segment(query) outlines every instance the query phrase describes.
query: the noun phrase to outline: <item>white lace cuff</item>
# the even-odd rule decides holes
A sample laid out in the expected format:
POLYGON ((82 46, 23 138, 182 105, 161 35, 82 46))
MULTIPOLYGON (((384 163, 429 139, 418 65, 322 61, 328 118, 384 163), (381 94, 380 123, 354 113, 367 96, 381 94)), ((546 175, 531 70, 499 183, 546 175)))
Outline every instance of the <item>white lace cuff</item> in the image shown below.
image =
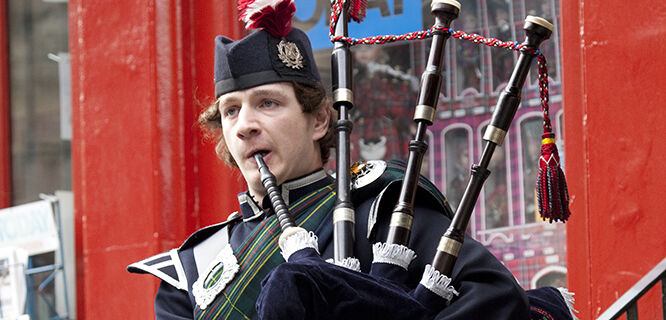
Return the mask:
POLYGON ((292 254, 304 248, 314 248, 319 254, 318 247, 317 236, 313 232, 309 232, 303 228, 299 227, 290 227, 283 232, 279 239, 279 245, 282 251, 282 255, 286 262, 292 254))
POLYGON ((453 295, 460 295, 451 284, 452 279, 444 275, 443 275, 429 264, 426 265, 424 273, 420 283, 421 284, 432 292, 449 301, 453 298, 453 295))
POLYGON ((401 267, 406 270, 411 262, 416 256, 415 252, 407 247, 402 245, 397 244, 379 243, 375 243, 373 246, 373 263, 386 263, 396 265, 401 267))
MULTIPOLYGON (((360 262, 357 258, 353 257, 347 257, 340 261, 339 260, 334 262, 334 264, 354 271, 360 272, 361 270, 360 266, 360 262)), ((329 261, 332 262, 334 261, 329 261)))

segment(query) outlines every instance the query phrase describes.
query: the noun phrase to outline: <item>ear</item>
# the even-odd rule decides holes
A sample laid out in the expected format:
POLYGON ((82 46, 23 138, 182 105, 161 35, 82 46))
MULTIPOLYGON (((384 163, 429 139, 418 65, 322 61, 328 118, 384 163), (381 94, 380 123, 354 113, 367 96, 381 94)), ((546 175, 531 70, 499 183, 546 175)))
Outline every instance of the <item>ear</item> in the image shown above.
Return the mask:
POLYGON ((317 141, 325 136, 329 129, 329 123, 331 116, 331 111, 330 107, 326 106, 319 109, 313 116, 314 117, 313 122, 313 141, 317 141))

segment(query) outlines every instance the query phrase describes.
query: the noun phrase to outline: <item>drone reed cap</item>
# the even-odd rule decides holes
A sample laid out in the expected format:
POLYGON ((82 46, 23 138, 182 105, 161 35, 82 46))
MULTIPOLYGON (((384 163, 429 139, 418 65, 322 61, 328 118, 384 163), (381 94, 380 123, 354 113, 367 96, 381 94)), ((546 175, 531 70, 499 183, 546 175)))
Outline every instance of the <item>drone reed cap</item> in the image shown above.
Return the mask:
POLYGON ((455 7, 459 10, 461 9, 461 5, 458 1, 454 0, 433 0, 431 3, 431 10, 435 6, 439 4, 446 4, 451 5, 455 7))
POLYGON ((553 32, 554 28, 554 25, 545 19, 537 16, 534 16, 528 15, 525 20, 525 22, 529 22, 540 25, 541 26, 553 32))

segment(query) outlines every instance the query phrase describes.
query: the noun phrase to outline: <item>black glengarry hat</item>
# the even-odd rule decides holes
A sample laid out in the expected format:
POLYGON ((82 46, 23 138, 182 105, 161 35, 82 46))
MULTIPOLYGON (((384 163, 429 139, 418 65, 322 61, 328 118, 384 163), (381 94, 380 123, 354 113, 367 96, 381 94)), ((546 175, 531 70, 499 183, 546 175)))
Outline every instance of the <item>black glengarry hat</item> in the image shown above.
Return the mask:
POLYGON ((245 21, 247 29, 260 29, 246 36, 241 40, 235 41, 223 36, 215 37, 215 97, 218 98, 222 95, 229 92, 246 89, 260 85, 278 82, 289 82, 293 81, 307 85, 314 86, 321 81, 314 59, 310 42, 306 35, 303 31, 291 27, 291 19, 295 10, 293 0, 267 1, 239 1, 239 9, 241 9, 241 20, 245 21))

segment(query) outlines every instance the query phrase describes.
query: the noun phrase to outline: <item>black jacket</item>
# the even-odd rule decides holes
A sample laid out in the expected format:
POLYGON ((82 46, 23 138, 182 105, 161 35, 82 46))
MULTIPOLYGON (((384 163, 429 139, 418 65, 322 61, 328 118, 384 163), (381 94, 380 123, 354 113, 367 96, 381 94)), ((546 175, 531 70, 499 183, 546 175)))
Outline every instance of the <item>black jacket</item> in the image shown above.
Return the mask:
MULTIPOLYGON (((155 298, 156 319, 192 319, 196 305, 192 286, 220 246, 224 245, 224 237, 234 250, 261 221, 272 214, 272 210, 262 211, 254 200, 245 192, 239 195, 240 213, 233 213, 227 222, 202 229, 193 234, 178 250, 152 257, 129 266, 128 271, 140 273, 151 273, 161 278, 162 282, 155 298)), ((528 319, 530 309, 524 292, 511 273, 488 251, 479 243, 467 236, 452 274, 453 285, 460 294, 453 299, 450 304, 437 315, 436 319, 528 319)), ((385 240, 393 204, 397 199, 399 190, 400 166, 391 162, 386 170, 356 186, 352 193, 356 214, 356 227, 355 256, 361 261, 361 268, 364 273, 368 273, 372 260, 372 244, 385 240)), ((407 286, 414 289, 420 280, 425 266, 431 262, 440 238, 450 223, 451 210, 433 185, 422 178, 416 201, 414 220, 409 246, 418 255, 410 265, 407 286)), ((288 182, 281 186, 286 202, 292 202, 312 191, 335 181, 321 170, 305 177, 288 182)), ((332 258, 333 246, 331 217, 326 217, 317 229, 313 230, 319 239, 319 250, 323 258, 332 258)), ((270 208, 269 203, 263 203, 263 208, 270 208)))

